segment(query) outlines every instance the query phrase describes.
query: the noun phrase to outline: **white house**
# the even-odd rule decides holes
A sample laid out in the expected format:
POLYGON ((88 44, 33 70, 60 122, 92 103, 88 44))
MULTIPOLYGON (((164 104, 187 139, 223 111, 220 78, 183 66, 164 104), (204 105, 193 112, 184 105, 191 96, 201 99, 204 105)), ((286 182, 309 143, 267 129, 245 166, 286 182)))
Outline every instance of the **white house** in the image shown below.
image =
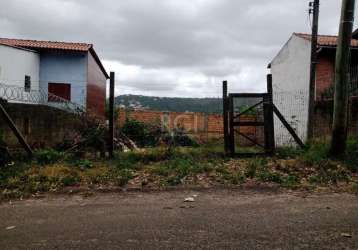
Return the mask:
MULTIPOLYGON (((274 103, 284 116, 289 123, 294 127, 298 135, 302 140, 306 140, 307 132, 308 110, 309 77, 310 61, 310 41, 305 40, 295 35, 293 35, 270 64, 271 72, 273 79, 274 103)), ((287 130, 275 116, 275 140, 277 144, 281 146, 293 143, 290 135, 287 130)))
MULTIPOLYGON (((307 34, 294 33, 268 66, 270 68, 273 79, 274 103, 294 129, 295 129, 298 135, 303 141, 307 141, 308 121, 310 64, 311 44, 311 36, 307 34)), ((329 100, 332 101, 332 88, 334 81, 334 77, 335 55, 337 43, 337 36, 318 35, 318 59, 317 63, 315 87, 315 99, 316 103, 329 100)), ((275 139, 278 145, 291 145, 294 143, 289 134, 276 117, 275 120, 275 139)), ((354 33, 352 41, 352 68, 357 67, 358 56, 357 52, 358 44, 358 32, 354 33)), ((319 136, 322 132, 323 125, 325 125, 324 130, 326 134, 329 130, 330 122, 326 122, 318 127, 316 114, 313 125, 315 136, 319 136)))
MULTIPOLYGON (((106 84, 109 77, 103 65, 92 44, 84 43, 30 40, 20 39, 0 38, 0 64, 3 68, 4 73, 0 80, 4 84, 25 88, 24 94, 19 98, 23 101, 23 97, 28 95, 26 91, 31 91, 31 98, 36 95, 35 92, 41 96, 43 104, 58 106, 61 102, 61 106, 70 105, 76 110, 80 109, 90 111, 103 119, 105 115, 106 84)), ((1 88, 0 90, 0 97, 2 97, 1 88)))
MULTIPOLYGON (((26 94, 33 90, 38 91, 39 89, 40 63, 40 56, 37 52, 27 49, 8 45, 0 44, 0 84, 6 84, 10 82, 12 86, 18 88, 20 91, 11 90, 13 91, 7 90, 6 95, 15 95, 21 92, 26 94)), ((1 91, 6 91, 3 87, 1 91)))

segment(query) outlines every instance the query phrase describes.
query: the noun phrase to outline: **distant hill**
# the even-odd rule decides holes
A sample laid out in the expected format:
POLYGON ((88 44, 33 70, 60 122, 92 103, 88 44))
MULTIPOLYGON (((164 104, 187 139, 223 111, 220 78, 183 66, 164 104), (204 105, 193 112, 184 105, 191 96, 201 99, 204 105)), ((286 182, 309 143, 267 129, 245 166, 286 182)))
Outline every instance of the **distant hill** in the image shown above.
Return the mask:
POLYGON ((160 111, 183 112, 190 112, 213 113, 222 113, 222 98, 180 98, 162 97, 158 97, 135 95, 122 95, 115 98, 115 104, 120 107, 153 110, 160 111))
MULTIPOLYGON (((185 98, 159 97, 136 95, 120 95, 115 98, 115 104, 120 107, 125 108, 140 109, 161 111, 180 112, 196 112, 213 114, 218 113, 222 113, 222 98, 185 98)), ((247 99, 235 99, 235 107, 241 106, 245 106, 254 104, 258 101, 247 99)))

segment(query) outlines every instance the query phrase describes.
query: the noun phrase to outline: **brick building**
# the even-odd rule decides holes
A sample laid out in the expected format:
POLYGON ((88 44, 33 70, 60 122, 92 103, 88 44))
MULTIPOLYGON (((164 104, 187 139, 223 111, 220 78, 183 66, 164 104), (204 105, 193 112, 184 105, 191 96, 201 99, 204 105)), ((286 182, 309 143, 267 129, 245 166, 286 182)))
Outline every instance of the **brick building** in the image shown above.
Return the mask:
MULTIPOLYGON (((307 140, 308 120, 309 86, 310 70, 311 40, 311 35, 298 33, 294 33, 288 41, 270 63, 268 67, 271 71, 273 78, 274 100, 276 105, 288 121, 294 128, 303 141, 307 140)), ((337 43, 337 36, 318 35, 318 54, 317 69, 315 85, 315 99, 322 107, 322 102, 327 102, 327 104, 332 101, 333 95, 333 87, 335 71, 335 59, 337 43)), ((352 96, 357 94, 358 84, 357 85, 358 73, 358 30, 353 35, 352 43, 351 72, 351 87, 350 92, 352 96)), ((277 143, 281 145, 291 144, 290 137, 278 120, 275 120, 275 135, 277 143)), ((316 124, 315 126, 330 126, 330 121, 325 124, 316 124)), ((321 130, 317 127, 313 130, 318 131, 321 130)), ((332 111, 328 111, 330 117, 332 111)), ((327 132, 330 128, 325 128, 327 132)))

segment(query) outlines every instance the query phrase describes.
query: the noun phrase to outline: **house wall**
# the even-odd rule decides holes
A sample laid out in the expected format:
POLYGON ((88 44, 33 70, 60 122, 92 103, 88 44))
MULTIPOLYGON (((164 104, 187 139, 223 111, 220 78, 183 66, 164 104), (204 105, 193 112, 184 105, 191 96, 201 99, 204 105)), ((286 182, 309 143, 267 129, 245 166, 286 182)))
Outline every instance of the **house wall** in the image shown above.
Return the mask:
POLYGON ((87 110, 93 112, 102 117, 106 116, 105 115, 106 88, 106 81, 107 81, 106 77, 103 73, 95 60, 90 52, 88 55, 88 64, 87 77, 88 81, 87 86, 87 96, 86 100, 87 106, 87 110))
POLYGON ((87 53, 56 51, 58 52, 50 51, 41 52, 40 63, 40 86, 44 91, 48 91, 48 82, 59 83, 64 83, 71 84, 71 101, 77 104, 82 105, 86 108, 86 99, 87 93, 86 89, 87 81, 87 53))
POLYGON ((39 80, 40 58, 39 54, 33 51, 17 48, 12 47, 0 44, 0 83, 19 87, 24 88, 25 74, 31 76, 31 90, 39 90, 39 80))
POLYGON ((318 57, 318 62, 316 70, 316 100, 318 100, 322 99, 322 94, 329 88, 330 88, 334 81, 335 64, 335 60, 334 56, 336 55, 329 53, 320 53, 318 57))
MULTIPOLYGON (((310 57, 310 42, 306 40, 293 35, 274 59, 271 63, 271 71, 273 79, 274 103, 286 119, 296 131, 299 137, 305 142, 307 135, 308 105, 309 81, 310 57)), ((286 129, 279 120, 275 116, 275 138, 277 146, 294 145, 292 138, 286 129)))

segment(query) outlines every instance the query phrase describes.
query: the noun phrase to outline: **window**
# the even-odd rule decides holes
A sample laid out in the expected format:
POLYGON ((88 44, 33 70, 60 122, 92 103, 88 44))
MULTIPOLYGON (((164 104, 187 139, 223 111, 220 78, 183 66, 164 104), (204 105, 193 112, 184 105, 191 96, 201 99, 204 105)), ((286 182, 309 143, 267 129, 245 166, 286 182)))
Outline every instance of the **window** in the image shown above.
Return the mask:
MULTIPOLYGON (((56 96, 69 101, 71 100, 71 86, 70 84, 62 83, 48 83, 48 92, 56 96)), ((60 100, 55 97, 49 95, 48 101, 56 102, 60 102, 60 100)))
POLYGON ((30 92, 31 88, 31 77, 27 75, 25 75, 25 81, 24 86, 25 92, 30 92))

